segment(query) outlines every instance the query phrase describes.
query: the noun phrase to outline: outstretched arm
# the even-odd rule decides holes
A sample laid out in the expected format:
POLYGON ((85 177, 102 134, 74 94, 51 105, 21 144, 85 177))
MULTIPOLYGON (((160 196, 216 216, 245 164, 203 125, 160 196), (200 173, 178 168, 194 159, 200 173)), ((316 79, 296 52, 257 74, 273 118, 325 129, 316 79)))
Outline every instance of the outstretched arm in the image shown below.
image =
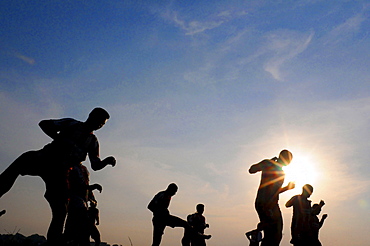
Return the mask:
POLYGON ((89 158, 91 163, 91 166, 94 171, 97 171, 102 169, 108 165, 112 165, 110 166, 114 167, 116 163, 116 159, 112 156, 105 158, 104 160, 100 160, 100 158, 89 158))
POLYGON ((327 214, 324 214, 321 219, 319 223, 319 228, 321 228, 322 227, 325 220, 328 216, 327 214))
POLYGON ((322 200, 321 200, 318 207, 317 208, 313 210, 313 212, 318 214, 319 209, 321 212, 321 208, 325 205, 325 202, 322 200))
POLYGON ((325 204, 325 203, 322 199, 319 204, 320 208, 322 208, 325 204))
POLYGON ((89 157, 91 165, 91 168, 95 171, 101 170, 102 169, 108 165, 112 165, 113 168, 116 164, 116 159, 112 156, 110 156, 106 158, 103 160, 100 159, 99 154, 99 144, 97 140, 95 142, 88 152, 89 157))
POLYGON ((288 201, 287 201, 285 205, 287 208, 293 206, 296 198, 296 196, 294 196, 288 201))
POLYGON ((257 172, 262 171, 262 167, 260 163, 256 163, 258 164, 254 164, 250 167, 249 172, 251 174, 253 174, 257 172))
POLYGON ((294 189, 295 187, 295 183, 293 182, 289 182, 287 186, 280 188, 279 193, 282 193, 288 190, 294 189))

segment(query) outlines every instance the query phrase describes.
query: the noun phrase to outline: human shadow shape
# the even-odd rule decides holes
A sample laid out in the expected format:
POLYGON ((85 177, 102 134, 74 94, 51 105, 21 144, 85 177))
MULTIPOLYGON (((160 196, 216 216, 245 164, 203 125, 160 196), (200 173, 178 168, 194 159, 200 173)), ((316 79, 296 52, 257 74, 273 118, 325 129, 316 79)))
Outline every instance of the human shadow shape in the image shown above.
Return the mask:
POLYGON ((291 239, 290 243, 294 245, 301 245, 305 241, 304 234, 308 229, 311 210, 311 201, 307 199, 310 197, 313 192, 313 186, 307 184, 302 187, 302 192, 300 195, 296 195, 291 198, 285 203, 286 208, 293 207, 293 213, 291 225, 291 239))
POLYGON ((263 237, 262 233, 263 229, 263 225, 262 223, 258 223, 256 229, 246 232, 245 234, 250 243, 249 246, 259 246, 261 241, 262 241, 263 237))
POLYGON ((102 192, 103 187, 99 184, 89 185, 89 173, 85 165, 79 164, 70 168, 68 172, 68 189, 69 193, 68 212, 65 226, 64 235, 64 239, 68 242, 73 242, 81 246, 90 246, 90 232, 91 227, 89 218, 88 213, 88 202, 97 203, 97 202, 93 193, 94 189, 102 192))
POLYGON ((323 225, 328 216, 327 214, 323 214, 322 218, 321 219, 317 218, 321 211, 321 208, 325 205, 324 201, 320 201, 320 203, 318 204, 314 204, 312 207, 311 215, 309 225, 310 223, 309 232, 309 244, 306 245, 319 246, 323 245, 320 243, 319 239, 319 231, 323 225))
POLYGON ((293 157, 292 153, 287 150, 283 150, 279 153, 279 157, 275 157, 263 160, 258 163, 251 165, 249 172, 253 174, 261 171, 261 179, 255 202, 255 208, 258 214, 260 221, 263 225, 264 237, 261 244, 263 246, 278 246, 282 238, 283 221, 280 209, 278 204, 279 194, 286 191, 294 188, 295 186, 294 182, 290 182, 287 186, 283 187, 282 186, 284 182, 285 175, 283 167, 289 165, 293 157))
MULTIPOLYGON (((147 207, 153 214, 152 222, 153 226, 153 235, 152 246, 159 246, 161 242, 164 231, 167 225, 168 226, 173 228, 178 227, 182 227, 187 231, 194 232, 193 228, 188 224, 188 222, 176 216, 171 215, 168 209, 171 199, 178 191, 178 187, 174 182, 168 185, 166 190, 158 192, 153 198, 150 202, 147 207)), ((204 235, 205 238, 210 238, 206 235, 204 235)), ((186 242, 182 242, 183 245, 186 242)))
POLYGON ((53 139, 51 143, 45 145, 42 149, 25 152, 20 156, 7 168, 0 174, 0 198, 10 190, 19 175, 28 175, 41 177, 46 186, 46 191, 44 196, 48 202, 52 212, 52 219, 47 234, 48 243, 52 245, 59 245, 62 240, 63 227, 67 211, 68 192, 66 175, 69 167, 82 162, 86 160, 86 156, 89 156, 91 167, 94 171, 102 169, 108 165, 115 166, 116 162, 114 157, 110 156, 102 160, 99 157, 99 142, 93 132, 103 127, 110 117, 107 111, 101 108, 94 108, 90 113, 86 121, 83 122, 70 118, 43 120, 38 124, 43 132, 53 139))
POLYGON ((288 208, 293 206, 293 213, 291 225, 291 239, 290 243, 296 246, 314 246, 321 245, 318 238, 318 232, 327 216, 326 214, 320 222, 316 215, 320 214, 321 208, 326 204, 322 199, 319 204, 315 204, 311 207, 311 201, 307 199, 312 195, 314 188, 309 184, 307 184, 302 187, 302 192, 300 195, 296 195, 286 202, 285 206, 288 208))
POLYGON ((182 245, 185 246, 205 246, 206 244, 206 239, 210 239, 212 235, 208 235, 204 234, 206 228, 209 228, 209 224, 206 223, 206 219, 203 214, 205 208, 204 204, 197 204, 196 207, 196 212, 187 216, 187 221, 190 226, 193 230, 187 230, 185 229, 183 238, 182 239, 182 245))
POLYGON ((99 231, 97 227, 100 223, 99 210, 97 207, 97 202, 91 201, 90 200, 90 205, 88 209, 88 217, 89 229, 89 233, 91 237, 94 241, 95 242, 95 246, 99 246, 101 241, 101 236, 99 231))

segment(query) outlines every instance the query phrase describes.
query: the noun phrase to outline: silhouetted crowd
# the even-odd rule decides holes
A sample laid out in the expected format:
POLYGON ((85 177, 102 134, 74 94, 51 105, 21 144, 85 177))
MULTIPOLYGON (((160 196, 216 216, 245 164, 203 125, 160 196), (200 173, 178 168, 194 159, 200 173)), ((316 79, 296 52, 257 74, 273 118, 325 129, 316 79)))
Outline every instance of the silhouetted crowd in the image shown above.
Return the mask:
MULTIPOLYGON (((246 233, 247 238, 250 240, 250 245, 259 245, 260 241, 262 246, 278 246, 282 240, 283 221, 280 209, 278 204, 279 194, 295 187, 294 182, 289 182, 287 186, 283 187, 285 175, 283 167, 289 165, 293 157, 292 153, 287 150, 282 150, 278 157, 263 160, 260 162, 251 166, 249 170, 251 174, 261 172, 261 179, 255 202, 255 208, 258 214, 260 220, 256 229, 246 233), (261 232, 263 230, 263 238, 261 232)), ((291 239, 290 243, 296 246, 320 246, 319 235, 319 230, 327 217, 326 213, 320 221, 317 217, 325 203, 322 201, 318 204, 311 205, 311 201, 308 200, 313 191, 313 187, 309 184, 303 185, 303 190, 301 195, 294 196, 286 203, 286 207, 293 207, 293 215, 291 227, 291 239)))
MULTIPOLYGON (((102 160, 99 154, 99 142, 93 132, 103 127, 110 117, 107 111, 101 108, 93 108, 85 122, 69 118, 43 120, 38 124, 44 133, 51 137, 52 141, 41 149, 23 153, 0 174, 0 198, 10 190, 19 175, 40 176, 46 185, 45 197, 51 207, 52 217, 47 234, 47 245, 54 246, 76 245, 83 246, 90 246, 90 236, 95 242, 96 246, 101 244, 100 234, 97 228, 99 224, 99 212, 93 190, 102 191, 103 187, 99 184, 90 184, 88 168, 82 164, 88 155, 92 170, 96 171, 104 168, 109 165, 115 167, 116 161, 114 157, 110 156, 102 160)), ((279 194, 295 187, 293 182, 282 188, 285 176, 283 167, 289 165, 293 157, 292 153, 287 150, 282 150, 278 157, 263 160, 251 166, 249 170, 251 174, 261 172, 261 179, 255 202, 255 207, 260 221, 255 229, 245 233, 251 245, 272 246, 278 246, 282 238, 283 221, 280 209, 278 204, 279 194)), ((168 209, 172 197, 178 190, 178 186, 174 183, 170 183, 166 190, 158 192, 148 204, 148 208, 153 214, 153 235, 152 246, 159 246, 166 227, 184 227, 184 234, 181 240, 182 246, 206 246, 206 240, 212 236, 205 234, 205 229, 209 227, 203 214, 205 208, 204 204, 197 204, 195 213, 189 214, 185 220, 170 214, 168 209)), ((313 191, 313 187, 307 183, 302 189, 302 194, 294 196, 285 204, 287 208, 293 207, 293 214, 291 226, 291 243, 295 246, 320 246, 319 231, 327 217, 325 213, 320 220, 318 216, 325 203, 313 204, 308 199, 313 191)), ((5 209, 0 214, 5 214, 5 209)))

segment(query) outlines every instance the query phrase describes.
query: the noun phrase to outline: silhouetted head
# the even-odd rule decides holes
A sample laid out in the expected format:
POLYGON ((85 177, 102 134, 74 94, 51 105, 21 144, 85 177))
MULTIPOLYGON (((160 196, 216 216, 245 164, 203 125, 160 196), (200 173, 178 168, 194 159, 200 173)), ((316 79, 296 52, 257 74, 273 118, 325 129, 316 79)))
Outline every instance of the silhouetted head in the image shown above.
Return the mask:
POLYGON ((204 204, 197 204, 196 209, 197 213, 202 214, 203 214, 204 210, 204 204))
POLYGON ((172 184, 169 184, 166 190, 167 193, 171 196, 175 195, 178 190, 178 186, 174 183, 170 183, 172 184))
POLYGON ((306 198, 310 197, 313 192, 313 187, 309 184, 305 184, 302 188, 302 195, 306 197, 306 198))
POLYGON ((314 204, 312 207, 312 213, 313 215, 317 215, 320 214, 321 210, 321 208, 319 204, 314 204))
POLYGON ((104 126, 104 125, 106 122, 110 117, 109 113, 104 109, 102 108, 97 107, 92 110, 89 115, 88 118, 85 123, 86 123, 87 126, 93 131, 97 130, 104 126))
POLYGON ((279 155, 279 159, 281 160, 281 164, 283 164, 285 166, 289 165, 293 157, 292 153, 290 151, 286 150, 282 150, 279 155))
POLYGON ((262 231, 266 226, 266 222, 261 222, 257 224, 257 229, 258 231, 262 231))

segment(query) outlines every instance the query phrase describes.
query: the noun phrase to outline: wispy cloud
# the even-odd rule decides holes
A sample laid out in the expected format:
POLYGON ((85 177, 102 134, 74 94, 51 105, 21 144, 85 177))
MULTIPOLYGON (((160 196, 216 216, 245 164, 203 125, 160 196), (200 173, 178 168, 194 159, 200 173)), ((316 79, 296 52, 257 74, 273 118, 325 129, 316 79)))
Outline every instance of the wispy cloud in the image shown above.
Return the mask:
POLYGON ((35 59, 28 57, 19 53, 15 53, 15 57, 16 57, 25 62, 31 65, 34 65, 35 63, 35 59))
POLYGON ((324 39, 324 43, 325 45, 338 43, 342 41, 344 41, 351 37, 360 31, 363 24, 367 19, 366 15, 365 17, 365 12, 368 8, 369 7, 365 7, 361 12, 347 19, 342 23, 336 26, 328 33, 324 39))
POLYGON ((266 36, 267 44, 264 48, 266 53, 272 54, 272 56, 268 59, 264 65, 264 70, 270 73, 276 80, 280 81, 284 81, 285 74, 281 67, 288 61, 292 59, 307 49, 314 35, 314 32, 306 33, 301 33, 285 30, 281 30, 270 33, 266 36))
POLYGON ((204 32, 204 31, 209 30, 216 28, 224 23, 223 16, 219 16, 221 20, 212 20, 201 22, 203 21, 196 21, 196 20, 185 22, 187 21, 182 20, 179 18, 177 13, 174 13, 173 20, 179 27, 185 31, 185 35, 193 35, 204 32))

